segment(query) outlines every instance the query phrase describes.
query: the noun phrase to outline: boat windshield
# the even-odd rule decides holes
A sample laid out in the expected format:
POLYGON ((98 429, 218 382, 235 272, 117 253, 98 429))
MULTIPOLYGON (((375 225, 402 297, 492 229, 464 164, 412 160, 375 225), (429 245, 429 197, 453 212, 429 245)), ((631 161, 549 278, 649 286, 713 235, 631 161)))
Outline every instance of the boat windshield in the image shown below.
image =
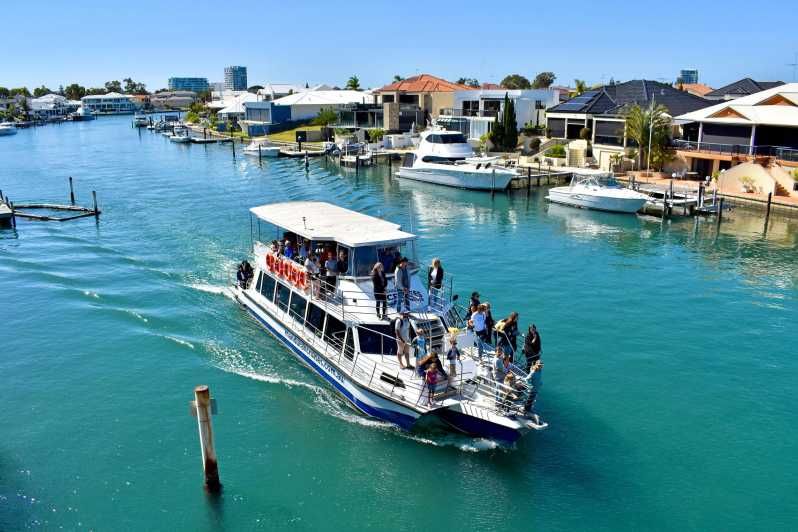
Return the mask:
POLYGON ((592 186, 608 188, 621 188, 621 186, 612 174, 606 173, 608 174, 574 174, 571 182, 571 186, 579 185, 584 186, 592 186))
POLYGON ((352 267, 353 275, 359 277, 365 277, 370 275, 372 269, 377 262, 383 263, 386 275, 392 275, 401 257, 408 257, 410 269, 415 268, 415 246, 413 241, 407 241, 405 242, 356 247, 352 251, 352 267))
POLYGON ((463 134, 459 133, 448 133, 442 134, 430 133, 426 138, 427 141, 434 144, 462 144, 467 142, 463 134))

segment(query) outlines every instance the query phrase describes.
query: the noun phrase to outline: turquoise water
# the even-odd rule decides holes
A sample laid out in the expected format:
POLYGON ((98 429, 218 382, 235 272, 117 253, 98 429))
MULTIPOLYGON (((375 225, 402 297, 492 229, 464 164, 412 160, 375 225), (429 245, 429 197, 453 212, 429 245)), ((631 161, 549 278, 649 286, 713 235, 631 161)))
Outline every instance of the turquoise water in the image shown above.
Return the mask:
POLYGON ((760 218, 738 210, 727 214, 718 232, 711 220, 661 221, 548 206, 541 192, 489 195, 389 180, 387 168, 343 173, 314 159, 307 174, 300 161, 233 158, 229 146, 174 145, 158 134, 130 129, 130 116, 31 129, 0 139, 0 188, 14 200, 67 200, 67 176, 75 176, 78 200, 88 204, 95 188, 103 211, 99 224, 92 219, 62 223, 20 222, 16 231, 0 229, 0 529, 373 530, 575 530, 795 530, 798 526, 795 390, 798 368, 792 339, 798 314, 798 221, 773 218, 765 236, 760 218), (542 334, 546 367, 540 410, 551 426, 508 449, 458 435, 408 434, 354 413, 221 292, 229 270, 249 252, 249 206, 291 199, 323 199, 396 221, 420 234, 420 257, 440 256, 461 297, 477 288, 500 315, 517 309, 524 323, 536 322, 542 334), (224 494, 212 500, 204 493, 195 421, 187 410, 195 384, 208 383, 220 407, 214 423, 224 494))

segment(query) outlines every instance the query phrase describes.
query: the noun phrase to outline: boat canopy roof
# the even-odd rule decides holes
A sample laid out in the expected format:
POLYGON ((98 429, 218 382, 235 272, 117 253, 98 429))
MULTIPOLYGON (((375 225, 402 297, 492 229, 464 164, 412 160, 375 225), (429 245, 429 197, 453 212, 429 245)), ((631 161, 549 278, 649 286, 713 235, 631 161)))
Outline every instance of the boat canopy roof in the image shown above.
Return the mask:
POLYGON ((349 247, 355 247, 387 243, 401 242, 416 239, 415 235, 401 230, 400 225, 325 202, 305 202, 299 201, 263 205, 251 208, 250 212, 260 219, 313 241, 334 241, 349 247))

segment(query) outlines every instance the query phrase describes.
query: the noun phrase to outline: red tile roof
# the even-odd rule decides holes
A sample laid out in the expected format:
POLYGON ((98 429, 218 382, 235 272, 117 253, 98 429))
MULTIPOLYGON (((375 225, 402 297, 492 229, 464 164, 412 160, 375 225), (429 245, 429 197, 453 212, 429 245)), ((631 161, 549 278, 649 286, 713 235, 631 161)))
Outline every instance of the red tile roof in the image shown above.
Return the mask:
MULTIPOLYGON (((715 89, 705 84, 699 83, 693 84, 682 84, 682 89, 692 94, 700 96, 704 96, 715 89)), ((677 88, 679 88, 679 84, 673 85, 677 88)))
POLYGON ((474 90, 474 87, 453 83, 443 79, 427 74, 422 74, 389 84, 375 91, 376 93, 385 92, 451 92, 461 90, 474 90))

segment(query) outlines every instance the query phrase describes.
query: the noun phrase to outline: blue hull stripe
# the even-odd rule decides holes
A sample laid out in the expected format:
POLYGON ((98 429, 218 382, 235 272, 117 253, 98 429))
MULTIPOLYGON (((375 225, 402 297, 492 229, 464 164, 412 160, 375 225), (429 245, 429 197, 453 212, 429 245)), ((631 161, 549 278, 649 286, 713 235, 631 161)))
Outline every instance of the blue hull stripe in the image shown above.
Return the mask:
POLYGON ((299 349, 283 335, 276 330, 253 310, 249 306, 245 304, 245 308, 253 316, 276 338, 289 348, 302 360, 318 374, 335 387, 337 391, 353 404, 356 408, 367 415, 393 423, 407 430, 411 430, 417 419, 410 416, 393 411, 374 407, 358 399, 336 380, 324 371, 318 364, 299 349))
POLYGON ((440 418, 453 427, 465 433, 473 436, 486 437, 496 440, 512 443, 516 441, 522 436, 521 432, 492 422, 451 410, 446 409, 437 412, 440 418))

